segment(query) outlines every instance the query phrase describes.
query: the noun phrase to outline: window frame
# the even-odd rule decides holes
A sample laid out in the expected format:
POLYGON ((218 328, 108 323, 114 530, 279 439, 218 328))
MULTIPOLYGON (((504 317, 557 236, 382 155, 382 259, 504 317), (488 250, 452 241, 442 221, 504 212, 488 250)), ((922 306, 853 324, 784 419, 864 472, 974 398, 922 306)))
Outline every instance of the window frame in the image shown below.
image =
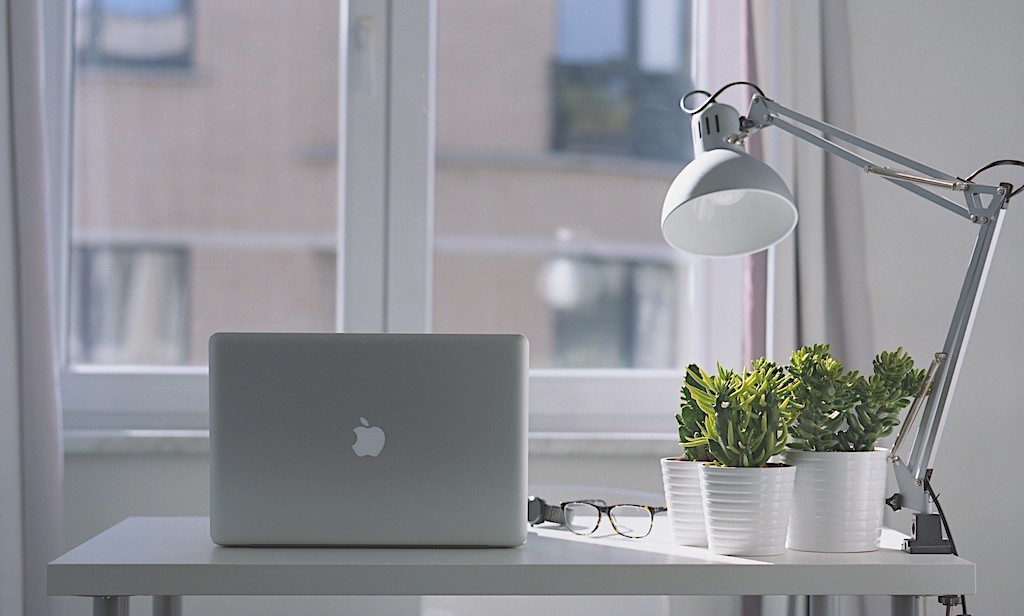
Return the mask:
MULTIPOLYGON (((339 331, 382 332, 430 332, 433 300, 436 42, 437 0, 409 3, 398 0, 340 0, 338 196, 336 323, 339 331)), ((672 438, 682 367, 676 370, 532 370, 530 376, 531 433, 610 437, 620 434, 657 434, 672 438)), ((66 429, 99 430, 156 430, 205 429, 208 425, 208 371, 207 367, 71 366, 66 348, 62 350, 62 388, 66 429)), ((685 327, 709 329, 739 341, 743 327, 707 327, 717 316, 717 301, 743 301, 738 289, 714 283, 742 271, 742 260, 702 260, 693 267, 700 287, 708 291, 696 300, 697 318, 685 327)), ((709 341, 703 339, 690 360, 705 363, 714 362, 709 341)), ((70 253, 70 234, 64 229, 61 247, 70 253)), ((657 216, 657 203, 640 215, 657 216)), ((62 289, 68 291, 66 272, 62 289)))

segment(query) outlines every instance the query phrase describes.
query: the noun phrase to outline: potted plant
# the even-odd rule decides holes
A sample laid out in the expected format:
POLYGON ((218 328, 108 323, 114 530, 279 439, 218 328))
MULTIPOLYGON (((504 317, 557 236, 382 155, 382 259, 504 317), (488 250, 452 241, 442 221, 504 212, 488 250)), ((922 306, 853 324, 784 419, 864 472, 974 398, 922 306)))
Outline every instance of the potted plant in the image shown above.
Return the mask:
POLYGON ((784 553, 795 470, 791 466, 768 462, 772 457, 782 452, 787 441, 788 429, 794 419, 791 403, 792 379, 775 363, 760 358, 741 374, 719 367, 716 375, 710 376, 696 367, 688 372, 687 389, 705 417, 699 427, 700 435, 686 439, 684 445, 690 448, 706 445, 714 462, 702 465, 699 469, 710 551, 720 554, 759 556, 784 553))
POLYGON ((708 546, 703 502, 700 488, 699 467, 708 462, 714 462, 706 442, 700 442, 705 415, 694 399, 691 388, 706 393, 703 384, 699 379, 700 369, 695 363, 687 366, 681 393, 680 409, 676 416, 679 439, 684 451, 679 457, 668 457, 661 460, 663 482, 673 538, 677 544, 692 546, 708 546))
POLYGON ((793 401, 802 408, 790 431, 790 442, 783 459, 796 468, 796 481, 787 548, 799 550, 825 552, 856 552, 878 550, 882 524, 887 451, 875 447, 879 438, 889 435, 898 424, 900 412, 921 387, 925 371, 915 369, 912 358, 901 349, 881 353, 873 359, 873 375, 865 377, 854 371, 847 372, 842 364, 830 355, 829 345, 818 344, 794 351, 787 371, 793 380, 793 401))

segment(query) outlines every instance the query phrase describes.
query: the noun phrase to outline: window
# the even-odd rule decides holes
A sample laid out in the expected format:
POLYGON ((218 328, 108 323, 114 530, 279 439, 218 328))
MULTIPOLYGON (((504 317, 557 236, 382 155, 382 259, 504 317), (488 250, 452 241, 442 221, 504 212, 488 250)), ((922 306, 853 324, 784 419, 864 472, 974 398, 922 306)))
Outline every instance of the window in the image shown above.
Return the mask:
POLYGON ((689 2, 624 0, 536 2, 517 10, 498 10, 471 0, 441 0, 438 6, 436 178, 434 236, 433 329, 438 332, 518 331, 531 340, 531 366, 536 369, 569 370, 615 369, 677 371, 687 360, 708 356, 731 363, 742 354, 735 340, 711 341, 706 328, 690 326, 698 321, 720 329, 742 329, 738 302, 711 315, 702 304, 738 282, 736 265, 688 259, 669 248, 661 237, 657 215, 667 187, 690 156, 689 122, 677 105, 690 80, 689 2))
POLYGON ((112 364, 175 365, 186 363, 188 356, 188 252, 180 248, 117 246, 95 246, 84 244, 76 247, 72 256, 72 278, 74 285, 71 302, 75 309, 71 316, 70 362, 77 364, 112 364))
POLYGON ((207 338, 217 330, 281 330, 332 331, 336 330, 337 280, 338 175, 335 154, 338 130, 338 1, 322 0, 306 3, 302 12, 279 2, 192 2, 188 0, 95 0, 78 4, 75 32, 79 35, 73 87, 68 317, 63 385, 69 427, 190 427, 175 418, 188 415, 192 427, 205 427, 207 338), (157 40, 143 31, 184 21, 196 42, 187 48, 195 72, 125 71, 116 75, 91 69, 98 60, 150 65, 185 59, 176 46, 136 47, 157 40), (83 30, 102 30, 102 55, 95 54, 97 39, 81 39, 83 30), (102 17, 102 29, 89 21, 102 17))
POLYGON ((559 368, 657 368, 676 365, 675 327, 678 310, 673 266, 657 262, 628 261, 611 259, 558 257, 547 261, 541 273, 544 299, 554 312, 553 327, 553 366, 559 368))
POLYGON ((75 49, 79 65, 95 65, 141 67, 187 67, 191 64, 195 40, 193 0, 76 0, 75 49))
POLYGON ((559 0, 557 7, 556 42, 551 71, 554 114, 552 149, 671 160, 675 163, 692 157, 688 123, 681 121, 677 104, 681 94, 691 90, 689 3, 678 0, 559 0))
MULTIPOLYGON (((203 427, 206 407, 206 340, 216 330, 522 332, 531 340, 531 429, 541 431, 670 430, 682 364, 692 360, 737 363, 741 352, 740 263, 692 261, 672 251, 661 239, 656 216, 665 190, 688 156, 687 118, 676 110, 690 62, 688 2, 606 2, 599 11, 618 11, 614 24, 584 13, 577 3, 534 0, 527 6, 486 4, 471 0, 408 3, 383 0, 350 0, 347 15, 339 15, 337 0, 310 0, 300 12, 281 2, 205 3, 158 1, 79 2, 77 68, 95 60, 81 33, 101 12, 145 20, 185 15, 190 23, 189 61, 199 70, 165 79, 128 73, 115 79, 80 69, 74 79, 69 318, 64 385, 69 427, 203 427), (561 101, 575 88, 584 104, 607 98, 626 112, 622 124, 591 122, 588 109, 563 117, 561 101), (592 51, 594 42, 610 38, 617 57, 592 51), (584 77, 558 77, 571 66, 584 77)), ((110 49, 124 49, 134 37, 109 28, 110 49)))

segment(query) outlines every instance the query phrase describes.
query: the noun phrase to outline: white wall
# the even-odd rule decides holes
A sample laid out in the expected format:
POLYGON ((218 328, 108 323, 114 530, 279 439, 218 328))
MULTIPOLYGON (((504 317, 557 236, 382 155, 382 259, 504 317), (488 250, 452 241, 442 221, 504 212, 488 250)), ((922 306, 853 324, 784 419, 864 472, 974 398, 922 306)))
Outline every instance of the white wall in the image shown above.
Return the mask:
MULTIPOLYGON (((1024 131, 1020 111, 1024 82, 1021 78, 1024 44, 1019 28, 1024 21, 1024 3, 1007 1, 966 2, 947 0, 928 2, 849 2, 853 46, 856 134, 961 178, 992 159, 1024 157, 1024 131)), ((934 484, 949 517, 960 554, 978 564, 978 596, 968 601, 972 614, 1018 614, 1024 538, 1013 516, 1024 508, 1024 495, 1018 488, 1019 444, 1024 437, 1021 396, 1014 388, 1024 374, 1019 358, 1024 345, 1024 327, 1019 318, 1024 301, 1019 267, 1024 261, 1024 214, 1024 197, 1010 203, 935 467, 934 484)), ((867 264, 876 342, 880 349, 902 345, 924 364, 942 346, 977 231, 971 224, 876 178, 865 176, 862 183, 867 207, 867 264)), ((1024 184, 1024 169, 1003 167, 980 176, 979 182, 1024 184)))

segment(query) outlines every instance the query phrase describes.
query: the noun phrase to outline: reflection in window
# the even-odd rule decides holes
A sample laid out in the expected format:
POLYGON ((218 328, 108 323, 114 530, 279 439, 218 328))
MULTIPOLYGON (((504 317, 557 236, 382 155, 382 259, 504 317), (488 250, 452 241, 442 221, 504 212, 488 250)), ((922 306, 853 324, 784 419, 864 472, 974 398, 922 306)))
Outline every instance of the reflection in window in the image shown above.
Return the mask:
POLYGON ((563 151, 576 151, 681 161, 692 155, 687 123, 681 119, 677 104, 681 93, 692 90, 688 72, 689 28, 689 3, 682 0, 560 0, 558 6, 555 55, 552 68, 553 123, 552 149, 563 151))
POLYGON ((75 33, 77 58, 79 64, 140 67, 186 67, 191 64, 194 44, 194 17, 193 0, 77 0, 75 33))
POLYGON ((73 280, 70 352, 71 363, 170 365, 183 363, 187 359, 188 323, 188 275, 187 252, 183 249, 169 248, 88 246, 75 248, 72 256, 73 280))
POLYGON ((70 237, 85 246, 68 288, 76 291, 67 310, 78 326, 67 333, 78 337, 70 363, 162 363, 201 366, 207 362, 207 339, 215 331, 334 331, 335 321, 338 172, 334 162, 306 154, 338 137, 338 0, 310 0, 297 11, 292 3, 267 0, 240 2, 184 0, 79 0, 77 64, 102 62, 102 69, 131 70, 130 78, 98 78, 91 69, 76 71, 73 96, 70 237), (185 30, 167 30, 196 20, 194 61, 203 67, 203 78, 160 78, 163 71, 188 62, 185 30), (133 306, 142 299, 130 294, 142 281, 159 287, 169 313, 143 312, 151 325, 131 325, 142 318, 133 306), (151 326, 158 337, 152 348, 137 351, 136 331, 151 326), (93 250, 117 244, 125 252, 93 250), (103 19, 90 31, 89 18, 103 19), (178 248, 177 257, 158 247, 178 248), (184 341, 177 336, 187 324, 184 341))
POLYGON ((678 369, 681 363, 706 353, 723 358, 741 354, 732 337, 715 333, 736 330, 733 306, 716 312, 715 325, 702 318, 712 285, 733 288, 742 281, 734 273, 711 281, 703 275, 705 266, 681 257, 663 241, 657 212, 676 173, 692 157, 688 121, 677 104, 692 82, 691 7, 689 0, 534 0, 519 11, 498 10, 477 0, 442 0, 438 12, 437 155, 433 327, 438 332, 522 332, 529 338, 532 369, 678 369))
POLYGON ((675 329, 678 310, 673 267, 666 263, 615 260, 592 257, 558 256, 549 261, 542 269, 539 282, 542 295, 553 311, 554 344, 552 362, 554 368, 659 368, 676 365, 675 329))

